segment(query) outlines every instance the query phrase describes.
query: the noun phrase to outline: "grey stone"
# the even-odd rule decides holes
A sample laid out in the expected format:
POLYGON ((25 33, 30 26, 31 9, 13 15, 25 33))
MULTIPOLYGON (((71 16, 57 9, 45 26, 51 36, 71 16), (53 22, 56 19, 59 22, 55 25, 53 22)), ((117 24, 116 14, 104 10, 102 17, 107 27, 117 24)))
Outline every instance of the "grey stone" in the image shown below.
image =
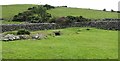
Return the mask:
POLYGON ((15 35, 11 34, 8 34, 2 37, 3 42, 4 41, 11 41, 15 40, 15 35))
POLYGON ((17 40, 20 40, 20 37, 19 36, 15 36, 16 41, 17 40))
POLYGON ((16 40, 20 40, 20 37, 16 35, 10 34, 6 34, 8 35, 2 36, 1 40, 6 41, 11 41, 16 40))
POLYGON ((120 20, 120 19, 113 19, 109 20, 103 19, 101 19, 96 21, 94 20, 95 21, 82 22, 78 22, 72 23, 69 25, 65 25, 63 26, 58 24, 52 23, 34 23, 20 24, 4 24, 0 25, 2 28, 2 32, 11 31, 22 29, 33 30, 39 30, 52 29, 59 29, 73 26, 74 27, 94 27, 102 29, 107 29, 108 31, 110 27, 113 31, 113 29, 118 29, 119 30, 118 26, 119 28, 120 26, 119 24, 120 20))
POLYGON ((10 41, 15 40, 15 36, 12 34, 8 34, 4 36, 4 39, 7 40, 7 38, 9 42, 10 41))
POLYGON ((34 34, 36 35, 32 35, 32 39, 38 39, 38 40, 42 39, 47 38, 47 36, 43 34, 34 34))
POLYGON ((19 39, 29 39, 31 37, 28 35, 19 35, 19 39))

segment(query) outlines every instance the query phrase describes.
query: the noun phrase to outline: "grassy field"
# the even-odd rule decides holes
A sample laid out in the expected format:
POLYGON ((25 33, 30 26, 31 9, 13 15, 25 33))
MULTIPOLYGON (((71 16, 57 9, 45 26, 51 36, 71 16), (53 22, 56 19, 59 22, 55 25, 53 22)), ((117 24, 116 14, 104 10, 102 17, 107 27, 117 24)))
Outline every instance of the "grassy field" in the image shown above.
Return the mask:
MULTIPOLYGON (((118 13, 114 12, 108 12, 97 10, 88 9, 76 8, 66 8, 60 7, 62 8, 57 8, 50 10, 48 10, 48 13, 52 14, 52 16, 59 17, 72 15, 73 16, 83 16, 87 18, 99 19, 104 18, 118 18, 118 13)), ((3 5, 2 8, 2 15, 5 20, 10 20, 14 17, 13 16, 21 12, 25 11, 30 7, 36 6, 32 4, 24 4, 22 5, 3 5)), ((9 22, 3 22, 3 23, 7 24, 5 23, 11 23, 9 22)))
MULTIPOLYGON (((89 31, 85 29, 87 28, 82 28, 74 27, 76 28, 72 28, 58 29, 63 33, 61 34, 63 35, 54 37, 49 35, 47 39, 37 40, 22 40, 6 42, 2 42, 2 46, 3 50, 2 49, 3 54, 3 58, 6 59, 117 59, 118 57, 118 32, 116 31, 104 30, 92 28, 91 27, 89 31), (80 30, 82 31, 77 31, 80 30)), ((31 33, 44 33, 48 34, 53 32, 53 30, 48 30, 44 31, 35 31, 31 33)))
POLYGON ((2 20, 4 21, 0 21, 0 24, 24 24, 26 22, 20 22, 12 21, 8 21, 2 20))
POLYGON ((55 9, 49 10, 48 12, 52 14, 54 16, 60 17, 63 16, 70 16, 68 15, 77 16, 82 16, 87 18, 96 19, 110 18, 118 18, 118 13, 112 12, 108 12, 97 10, 88 9, 76 8, 57 8, 55 9))
POLYGON ((21 5, 17 4, 18 5, 2 5, 2 15, 5 20, 11 20, 13 16, 21 12, 25 11, 30 7, 36 6, 32 4, 25 4, 21 5))
POLYGON ((2 58, 2 42, 0 40, 0 61, 2 58))

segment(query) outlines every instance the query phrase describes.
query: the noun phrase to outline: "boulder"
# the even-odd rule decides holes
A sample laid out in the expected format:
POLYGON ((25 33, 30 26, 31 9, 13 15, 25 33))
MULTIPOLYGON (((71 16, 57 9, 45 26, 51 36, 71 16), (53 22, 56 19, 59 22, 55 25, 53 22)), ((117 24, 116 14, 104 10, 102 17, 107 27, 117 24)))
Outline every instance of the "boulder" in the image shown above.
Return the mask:
POLYGON ((16 40, 20 40, 20 37, 16 35, 10 34, 6 34, 8 35, 3 35, 1 38, 1 40, 6 41, 11 41, 16 40))
POLYGON ((17 39, 29 39, 30 38, 29 35, 19 35, 19 38, 17 39))
POLYGON ((11 34, 6 34, 8 35, 3 36, 2 40, 5 41, 11 41, 15 40, 15 35, 11 34))
POLYGON ((15 36, 16 41, 17 40, 20 40, 20 37, 19 36, 15 36))
POLYGON ((36 35, 32 35, 32 39, 38 39, 39 40, 47 38, 47 36, 43 34, 34 34, 36 35))

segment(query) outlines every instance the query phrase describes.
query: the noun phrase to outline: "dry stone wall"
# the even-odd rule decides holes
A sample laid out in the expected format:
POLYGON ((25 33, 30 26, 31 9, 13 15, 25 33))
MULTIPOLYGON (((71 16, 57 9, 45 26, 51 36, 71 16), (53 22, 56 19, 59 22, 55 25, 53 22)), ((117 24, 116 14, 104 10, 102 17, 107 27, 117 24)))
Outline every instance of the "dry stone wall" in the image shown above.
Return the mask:
POLYGON ((120 22, 118 21, 93 21, 89 22, 85 22, 77 23, 73 24, 75 25, 76 28, 76 26, 79 27, 93 27, 101 29, 110 30, 119 30, 120 25, 119 24, 120 22))
POLYGON ((36 23, 22 24, 4 24, 0 25, 2 28, 2 32, 11 31, 22 29, 33 30, 44 30, 53 29, 57 29, 69 27, 95 27, 100 29, 113 30, 119 30, 120 24, 119 26, 119 21, 113 20, 115 21, 97 21, 83 22, 78 22, 67 25, 60 25, 53 23, 36 23))

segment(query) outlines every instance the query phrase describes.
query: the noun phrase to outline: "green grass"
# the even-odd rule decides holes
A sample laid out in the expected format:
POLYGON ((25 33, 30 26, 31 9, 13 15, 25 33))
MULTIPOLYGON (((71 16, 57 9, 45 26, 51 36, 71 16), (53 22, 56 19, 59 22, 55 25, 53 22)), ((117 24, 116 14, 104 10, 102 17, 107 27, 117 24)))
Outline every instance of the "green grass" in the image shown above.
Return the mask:
MULTIPOLYGON (((118 13, 114 12, 108 12, 97 10, 88 9, 76 8, 66 8, 60 7, 62 8, 57 8, 49 10, 48 9, 48 13, 52 14, 52 16, 59 17, 66 16, 70 16, 68 15, 73 16, 82 16, 88 18, 96 19, 109 18, 118 18, 118 13)), ((11 23, 6 21, 7 20, 12 20, 13 16, 21 12, 25 11, 30 7, 37 6, 32 4, 26 4, 20 5, 16 4, 18 5, 3 5, 2 8, 2 16, 4 17, 1 17, 5 19, 5 22, 3 20, 3 24, 8 24, 11 23)))
POLYGON ((59 16, 57 17, 66 16, 70 16, 68 15, 77 16, 82 16, 88 18, 98 19, 109 18, 118 18, 118 13, 112 12, 108 12, 97 10, 88 9, 76 8, 58 8, 54 9, 47 11, 52 14, 54 16, 59 16))
POLYGON ((24 24, 26 22, 18 22, 14 21, 2 20, 4 21, 0 21, 1 24, 24 24))
POLYGON ((25 11, 30 7, 36 6, 32 4, 21 4, 23 5, 18 4, 16 5, 2 5, 2 15, 5 20, 11 20, 13 16, 24 11, 25 11))
POLYGON ((0 40, 0 60, 2 60, 2 42, 0 40))
MULTIPOLYGON (((92 30, 87 31, 86 28, 82 28, 74 27, 76 28, 71 28, 59 29, 62 33, 62 35, 56 37, 50 36, 49 35, 47 39, 37 40, 22 40, 7 42, 2 42, 2 46, 3 50, 2 49, 3 54, 3 58, 6 59, 117 59, 118 57, 118 32, 116 31, 104 30, 92 28, 89 28, 92 30), (77 35, 76 31, 77 32, 79 33, 77 35), (82 30, 80 31, 78 32, 78 30, 82 30)), ((53 30, 48 30, 44 31, 32 31, 32 35, 34 33, 44 33, 48 34, 53 32, 53 30)))

